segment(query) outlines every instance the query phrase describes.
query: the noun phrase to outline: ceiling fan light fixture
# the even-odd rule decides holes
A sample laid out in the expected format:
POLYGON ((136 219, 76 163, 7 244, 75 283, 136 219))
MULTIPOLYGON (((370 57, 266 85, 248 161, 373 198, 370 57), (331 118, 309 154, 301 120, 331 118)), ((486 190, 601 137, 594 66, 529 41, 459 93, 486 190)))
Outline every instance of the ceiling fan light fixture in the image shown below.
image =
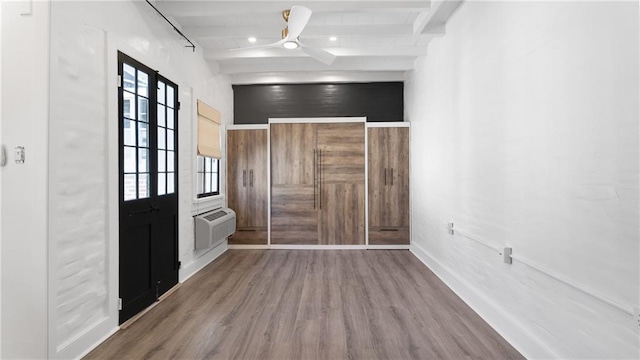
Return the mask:
POLYGON ((299 47, 299 45, 296 41, 292 41, 290 40, 283 43, 283 47, 286 49, 295 49, 299 47))

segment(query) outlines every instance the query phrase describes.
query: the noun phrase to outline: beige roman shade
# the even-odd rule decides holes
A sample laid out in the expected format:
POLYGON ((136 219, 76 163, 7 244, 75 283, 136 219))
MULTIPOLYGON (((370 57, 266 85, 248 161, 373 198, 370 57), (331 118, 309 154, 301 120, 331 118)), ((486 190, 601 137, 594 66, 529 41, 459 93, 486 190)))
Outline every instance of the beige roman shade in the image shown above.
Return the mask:
POLYGON ((222 157, 220 143, 220 133, 221 113, 215 109, 198 99, 197 104, 198 122, 197 151, 198 155, 220 159, 222 157))

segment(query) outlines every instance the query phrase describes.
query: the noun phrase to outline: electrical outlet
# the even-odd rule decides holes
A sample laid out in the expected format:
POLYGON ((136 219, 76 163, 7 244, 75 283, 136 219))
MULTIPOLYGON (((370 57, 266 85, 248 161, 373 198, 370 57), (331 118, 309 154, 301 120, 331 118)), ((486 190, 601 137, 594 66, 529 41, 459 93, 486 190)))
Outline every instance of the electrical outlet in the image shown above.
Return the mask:
POLYGON ((448 232, 450 235, 454 235, 454 224, 455 223, 451 222, 447 224, 448 228, 448 232))
POLYGON ((634 321, 634 326, 638 329, 640 329, 640 307, 636 306, 635 308, 634 306, 634 315, 633 319, 634 321))

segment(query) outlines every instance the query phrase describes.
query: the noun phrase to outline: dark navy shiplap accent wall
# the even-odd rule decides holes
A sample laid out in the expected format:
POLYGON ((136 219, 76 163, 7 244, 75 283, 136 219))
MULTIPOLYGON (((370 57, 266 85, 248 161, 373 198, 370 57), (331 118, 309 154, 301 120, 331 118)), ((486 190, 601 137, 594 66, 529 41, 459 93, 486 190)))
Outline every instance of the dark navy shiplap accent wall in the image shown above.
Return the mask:
POLYGON ((334 83, 234 85, 234 124, 267 124, 269 118, 331 117, 367 117, 367 121, 374 122, 403 121, 404 111, 404 82, 375 82, 373 83, 334 83))

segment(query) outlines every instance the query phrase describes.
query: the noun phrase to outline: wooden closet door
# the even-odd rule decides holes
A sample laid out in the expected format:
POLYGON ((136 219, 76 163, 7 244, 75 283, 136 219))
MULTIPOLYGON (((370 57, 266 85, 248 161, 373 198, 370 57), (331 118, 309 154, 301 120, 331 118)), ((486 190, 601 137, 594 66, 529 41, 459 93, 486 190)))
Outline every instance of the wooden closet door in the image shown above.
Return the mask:
POLYGON ((387 205, 386 217, 388 223, 398 227, 409 228, 409 128, 405 127, 397 127, 395 128, 388 128, 388 140, 389 150, 387 154, 388 164, 390 171, 389 177, 390 181, 387 192, 387 205))
POLYGON ((257 231, 264 231, 264 240, 266 245, 267 210, 267 129, 263 130, 251 130, 248 134, 247 149, 248 147, 247 160, 248 177, 247 186, 247 221, 248 227, 253 228, 257 231))
POLYGON ((334 245, 365 245, 365 203, 364 199, 365 163, 364 123, 331 123, 317 125, 318 172, 320 219, 320 225, 319 244, 334 245))
POLYGON ((247 130, 229 130, 227 133, 227 200, 228 206, 236 212, 236 226, 240 229, 248 226, 248 220, 246 208, 247 201, 246 182, 247 157, 246 153, 247 143, 247 130))
POLYGON ((318 193, 315 185, 317 167, 315 153, 315 124, 270 124, 271 142, 271 244, 318 244, 318 193))
POLYGON ((388 134, 387 128, 382 128, 374 127, 368 129, 368 205, 369 227, 382 227, 386 218, 387 185, 389 175, 387 154, 388 134))
POLYGON ((369 245, 409 245, 409 127, 382 127, 380 128, 369 128, 369 239, 369 245))

